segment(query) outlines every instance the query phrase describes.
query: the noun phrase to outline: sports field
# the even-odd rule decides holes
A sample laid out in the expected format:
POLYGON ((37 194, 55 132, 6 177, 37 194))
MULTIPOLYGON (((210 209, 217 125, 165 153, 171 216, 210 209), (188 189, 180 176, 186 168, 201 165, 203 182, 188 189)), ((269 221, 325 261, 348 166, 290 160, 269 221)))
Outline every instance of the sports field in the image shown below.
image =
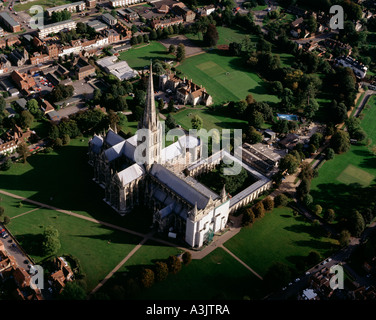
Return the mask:
POLYGON ((212 95, 214 103, 219 103, 229 101, 237 101, 245 98, 250 92, 257 101, 278 102, 278 97, 268 94, 265 83, 257 74, 244 70, 240 58, 231 57, 226 55, 218 49, 213 49, 206 53, 191 57, 185 60, 178 68, 187 78, 192 79, 197 85, 202 85, 206 88, 208 93, 212 95))
POLYGON ((358 168, 353 165, 349 164, 340 174, 337 178, 338 181, 345 184, 357 183, 365 187, 370 185, 370 183, 374 180, 375 176, 363 170, 358 168))

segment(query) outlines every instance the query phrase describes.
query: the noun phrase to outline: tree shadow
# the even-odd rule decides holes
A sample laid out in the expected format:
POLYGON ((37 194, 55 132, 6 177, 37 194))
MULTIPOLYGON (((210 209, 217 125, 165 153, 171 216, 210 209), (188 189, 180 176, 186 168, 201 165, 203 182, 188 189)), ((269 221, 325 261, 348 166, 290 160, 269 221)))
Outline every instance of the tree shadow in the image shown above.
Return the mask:
POLYGON ((37 256, 43 256, 42 247, 43 240, 43 236, 42 233, 40 234, 25 234, 19 235, 17 236, 17 240, 20 244, 23 249, 30 255, 37 256))

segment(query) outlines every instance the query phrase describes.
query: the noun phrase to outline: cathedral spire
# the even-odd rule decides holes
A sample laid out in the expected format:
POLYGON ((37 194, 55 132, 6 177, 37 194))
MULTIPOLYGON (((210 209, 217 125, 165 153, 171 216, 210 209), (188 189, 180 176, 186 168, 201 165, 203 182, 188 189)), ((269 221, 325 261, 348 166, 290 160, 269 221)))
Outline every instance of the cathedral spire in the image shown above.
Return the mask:
POLYGON ((155 105, 154 90, 153 82, 152 63, 150 63, 150 73, 148 82, 148 86, 146 96, 146 104, 144 110, 144 114, 142 119, 139 124, 139 129, 143 128, 152 130, 158 127, 158 122, 155 105))

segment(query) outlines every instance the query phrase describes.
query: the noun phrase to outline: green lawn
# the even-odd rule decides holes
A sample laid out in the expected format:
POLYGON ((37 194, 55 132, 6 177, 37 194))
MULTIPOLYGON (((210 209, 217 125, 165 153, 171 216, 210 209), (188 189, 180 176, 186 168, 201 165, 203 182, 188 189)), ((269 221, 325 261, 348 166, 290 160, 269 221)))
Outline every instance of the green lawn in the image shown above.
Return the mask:
POLYGON ((244 228, 235 236, 224 244, 230 250, 258 273, 263 276, 271 265, 275 262, 283 262, 293 267, 297 261, 309 254, 309 252, 314 250, 325 256, 329 254, 336 241, 322 236, 321 229, 315 229, 310 222, 306 222, 302 216, 294 217, 291 208, 276 208, 270 213, 266 213, 262 219, 255 222, 253 226, 244 228))
POLYGON ((366 132, 368 137, 372 140, 375 145, 376 141, 376 128, 375 124, 376 116, 376 96, 373 96, 369 98, 368 102, 362 112, 361 117, 362 119, 361 124, 363 128, 366 132))
POLYGON ((124 217, 119 216, 116 212, 103 201, 105 191, 92 181, 93 175, 93 169, 87 163, 88 138, 72 139, 70 145, 62 147, 62 148, 49 154, 39 153, 28 158, 28 164, 19 163, 15 163, 9 171, 4 172, 0 171, 0 189, 28 198, 63 209, 69 210, 87 216, 93 217, 100 220, 135 229, 141 232, 149 232, 149 227, 152 222, 152 217, 149 211, 142 209, 124 217), (150 220, 150 225, 146 222, 150 220))
POLYGON ((40 263, 45 257, 40 253, 41 237, 45 226, 52 225, 58 229, 61 247, 57 254, 71 254, 79 259, 83 270, 87 277, 88 292, 93 289, 133 248, 140 240, 138 237, 104 227, 98 224, 67 215, 59 212, 46 209, 40 209, 12 220, 8 227, 12 233, 30 256, 34 259, 36 263, 40 263))
MULTIPOLYGON (((337 212, 337 216, 343 212, 354 207, 354 201, 361 198, 363 193, 361 187, 366 187, 375 182, 376 172, 376 158, 365 145, 352 145, 350 150, 344 154, 336 155, 334 160, 326 161, 319 170, 319 176, 312 181, 311 188, 311 193, 315 203, 319 204, 325 209, 334 208, 337 212)), ((376 141, 376 132, 374 124, 376 113, 376 100, 373 96, 368 104, 370 107, 363 110, 361 117, 363 117, 361 124, 368 136, 372 141, 376 141)))
POLYGON ((11 218, 13 217, 38 208, 39 207, 26 202, 22 202, 20 206, 20 201, 14 198, 4 195, 0 194, 0 206, 2 206, 5 210, 4 214, 5 216, 9 216, 11 218))
MULTIPOLYGON (((198 300, 221 299, 236 299, 241 300, 245 295, 255 299, 260 298, 260 287, 262 282, 248 270, 222 249, 218 248, 201 260, 194 260, 187 266, 183 266, 181 271, 175 275, 170 274, 166 280, 162 282, 156 283, 149 289, 143 289, 134 299, 151 300, 159 299, 166 300, 198 300)), ((144 246, 140 248, 124 267, 123 271, 127 271, 136 265, 150 265, 152 261, 163 256, 159 254, 156 255, 152 253, 155 249, 151 246, 144 246)), ((166 259, 171 252, 171 248, 163 254, 166 259)))
POLYGON ((151 41, 150 44, 143 44, 136 47, 123 52, 119 54, 119 59, 126 61, 131 68, 140 69, 144 69, 144 67, 150 65, 150 60, 153 59, 153 60, 158 59, 163 61, 166 60, 174 60, 175 56, 168 54, 166 48, 160 43, 156 41, 151 41))
POLYGON ((203 127, 208 130, 214 128, 219 130, 224 129, 238 129, 243 127, 243 123, 244 124, 248 123, 244 120, 227 117, 224 115, 206 108, 202 109, 187 109, 180 111, 176 113, 171 113, 176 122, 186 129, 191 129, 191 119, 196 115, 200 116, 203 121, 203 127))
POLYGON ((264 81, 256 74, 245 70, 242 62, 240 58, 233 57, 229 56, 222 51, 217 49, 212 49, 206 53, 191 57, 185 60, 178 68, 187 78, 192 79, 197 85, 202 85, 206 88, 208 93, 212 95, 214 103, 219 103, 229 101, 237 101, 245 98, 250 92, 257 101, 274 102, 279 102, 276 96, 268 94, 264 81))

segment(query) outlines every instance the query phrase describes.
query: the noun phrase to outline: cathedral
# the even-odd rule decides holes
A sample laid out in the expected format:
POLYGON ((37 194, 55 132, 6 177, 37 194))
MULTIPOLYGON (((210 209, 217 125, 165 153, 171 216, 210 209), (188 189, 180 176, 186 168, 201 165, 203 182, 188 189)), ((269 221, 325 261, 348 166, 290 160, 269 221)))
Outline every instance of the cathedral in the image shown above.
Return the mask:
MULTIPOLYGON (((136 135, 126 139, 110 129, 105 135, 96 135, 89 141, 89 164, 93 167, 94 179, 105 191, 105 197, 104 201, 120 214, 124 215, 130 212, 135 206, 143 204, 153 209, 153 224, 159 232, 164 232, 173 237, 178 236, 184 238, 189 246, 199 248, 216 233, 220 232, 226 227, 230 210, 230 201, 224 186, 220 194, 215 193, 207 187, 197 181, 192 175, 187 174, 190 165, 200 162, 200 139, 187 135, 180 136, 177 141, 164 148, 163 132, 164 127, 158 119, 155 106, 152 67, 150 67, 150 74, 143 117, 140 121, 136 135), (140 136, 144 129, 150 134, 140 136), (148 146, 142 150, 142 144, 148 146), (139 162, 138 156, 144 160, 139 162)), ((208 167, 208 162, 204 165, 208 167)))

